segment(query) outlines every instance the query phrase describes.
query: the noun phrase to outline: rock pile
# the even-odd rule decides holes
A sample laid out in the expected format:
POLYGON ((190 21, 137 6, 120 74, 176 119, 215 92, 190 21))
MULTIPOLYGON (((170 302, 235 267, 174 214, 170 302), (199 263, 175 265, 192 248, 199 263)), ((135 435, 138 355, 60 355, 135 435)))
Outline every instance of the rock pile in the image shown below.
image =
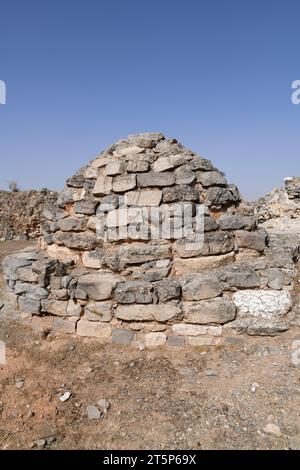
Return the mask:
POLYGON ((53 205, 58 197, 58 193, 56 192, 46 190, 42 191, 22 191, 16 192, 0 191, 0 241, 11 240, 15 239, 22 240, 38 238, 42 233, 41 225, 44 219, 42 213, 45 206, 50 204, 53 205))
POLYGON ((232 329, 250 334, 275 334, 288 328, 287 314, 293 306, 292 294, 298 250, 279 250, 270 243, 267 231, 258 227, 253 207, 242 201, 236 186, 227 183, 225 176, 208 161, 184 147, 174 139, 167 139, 160 133, 149 133, 129 137, 114 144, 68 180, 55 205, 44 208, 44 216, 47 220, 43 227, 44 232, 38 251, 24 251, 4 259, 3 266, 8 288, 15 296, 19 311, 27 313, 33 323, 43 322, 56 331, 100 338, 104 342, 152 347, 167 343, 172 346, 216 344, 224 331, 232 329))

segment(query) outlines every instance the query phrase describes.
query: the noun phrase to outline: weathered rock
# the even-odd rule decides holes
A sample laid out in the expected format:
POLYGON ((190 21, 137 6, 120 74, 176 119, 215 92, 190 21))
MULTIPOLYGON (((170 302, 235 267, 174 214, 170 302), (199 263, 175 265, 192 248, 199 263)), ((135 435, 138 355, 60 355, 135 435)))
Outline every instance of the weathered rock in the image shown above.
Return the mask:
POLYGON ((235 266, 223 269, 218 275, 220 282, 227 284, 229 288, 254 288, 260 286, 260 278, 256 273, 254 269, 248 268, 243 268, 238 266, 234 267, 235 266))
POLYGON ((85 267, 94 269, 98 269, 103 268, 105 255, 103 250, 99 249, 98 250, 88 251, 87 251, 82 254, 82 262, 85 267))
POLYGON ((34 284, 22 282, 16 282, 14 289, 14 292, 19 295, 20 294, 26 294, 31 297, 38 300, 45 299, 48 297, 49 293, 50 292, 46 289, 34 284))
POLYGON ((114 297, 117 302, 123 304, 131 304, 135 303, 140 304, 148 304, 153 302, 152 291, 152 286, 150 283, 139 281, 127 281, 129 282, 119 283, 117 286, 114 293, 114 297))
POLYGON ((276 291, 268 290, 270 291, 258 290, 246 290, 244 291, 236 292, 233 296, 233 300, 238 310, 238 316, 243 317, 250 316, 268 319, 273 317, 276 318, 285 315, 290 309, 292 305, 291 293, 287 291, 276 291))
POLYGON ((77 329, 76 331, 79 336, 83 336, 92 337, 98 338, 106 342, 108 341, 111 335, 111 327, 109 324, 100 322, 89 321, 82 319, 78 321, 77 325, 77 329))
POLYGON ((112 320, 112 303, 105 301, 101 302, 90 302, 85 306, 84 313, 84 319, 91 321, 95 321, 108 322, 112 320))
POLYGON ((180 336, 168 336, 167 339, 167 346, 174 347, 184 347, 185 345, 185 338, 180 336))
POLYGON ((95 300, 104 300, 112 298, 112 292, 115 287, 120 279, 117 276, 110 273, 96 273, 94 274, 86 274, 82 276, 78 279, 77 287, 83 290, 87 294, 90 299, 95 300))
POLYGON ((219 187, 211 187, 207 189, 206 196, 206 204, 210 206, 223 207, 235 205, 240 202, 240 195, 237 188, 233 185, 229 185, 229 186, 225 188, 219 187))
POLYGON ((87 225, 87 221, 85 218, 81 218, 69 217, 70 218, 65 218, 59 221, 58 224, 58 228, 64 232, 74 231, 75 232, 80 231, 84 231, 85 230, 87 225))
POLYGON ((218 186, 226 186, 227 184, 224 174, 218 171, 200 171, 202 172, 197 172, 196 177, 197 175, 197 182, 201 183, 203 187, 218 186))
POLYGON ((66 301, 57 300, 53 299, 46 299, 48 300, 43 300, 41 301, 42 309, 44 312, 57 316, 67 316, 67 306, 68 302, 66 301))
POLYGON ((165 279, 155 283, 155 295, 157 298, 159 302, 167 302, 175 299, 179 299, 181 294, 181 287, 179 281, 175 279, 165 279))
POLYGON ((194 202, 198 202, 199 200, 199 192, 194 188, 188 185, 175 185, 175 186, 168 188, 164 188, 163 191, 163 202, 165 203, 181 201, 194 202))
POLYGON ((159 322, 165 322, 174 318, 180 314, 180 309, 177 305, 170 304, 164 303, 166 304, 152 305, 154 304, 142 305, 119 305, 116 309, 115 316, 121 320, 128 321, 150 321, 155 320, 159 322))
POLYGON ((97 407, 93 405, 88 405, 86 408, 86 413, 89 420, 96 420, 100 419, 101 415, 101 413, 97 407))
POLYGON ((175 175, 171 172, 163 172, 161 173, 150 172, 146 173, 141 173, 137 175, 137 182, 138 186, 143 187, 161 187, 170 186, 174 184, 175 182, 175 175))
POLYGON ((289 199, 300 199, 300 177, 286 177, 284 180, 285 184, 285 188, 288 195, 289 199))
POLYGON ((72 334, 74 334, 76 329, 76 322, 61 318, 54 318, 53 323, 53 331, 57 333, 72 334))
POLYGON ((145 344, 147 348, 151 348, 161 346, 165 344, 166 342, 166 336, 164 333, 158 332, 151 332, 153 333, 149 333, 145 334, 145 344))
POLYGON ((113 190, 117 193, 121 192, 121 193, 132 190, 136 187, 136 176, 132 174, 129 175, 117 176, 113 179, 113 190))
POLYGON ((253 216, 243 216, 239 214, 223 214, 218 220, 219 225, 222 230, 237 230, 245 228, 246 230, 250 230, 254 228, 255 226, 255 217, 253 216))
POLYGON ((78 214, 88 215, 92 215, 95 214, 98 202, 92 199, 87 199, 85 200, 81 200, 76 202, 74 208, 75 212, 78 214))
POLYGON ((126 168, 128 173, 136 173, 145 172, 149 170, 149 163, 148 161, 138 160, 136 161, 132 160, 128 162, 126 168))
POLYGON ((127 205, 132 206, 159 206, 162 196, 162 191, 158 189, 145 189, 147 190, 134 191, 130 191, 125 194, 126 201, 127 205))
POLYGON ((96 196, 101 196, 110 194, 112 190, 112 184, 113 178, 109 176, 100 175, 97 179, 93 190, 93 194, 96 196))
POLYGON ((196 241, 187 239, 180 239, 175 241, 173 248, 174 255, 183 258, 188 258, 201 255, 205 256, 212 255, 218 255, 225 254, 231 252, 234 248, 234 238, 230 233, 221 231, 217 231, 215 232, 208 232, 204 234, 203 241, 200 237, 196 241))
POLYGON ((112 343, 117 344, 125 345, 129 345, 132 343, 134 336, 134 332, 129 330, 117 328, 113 328, 112 333, 112 343))
POLYGON ((76 233, 58 231, 53 236, 54 241, 56 244, 65 246, 70 249, 87 250, 93 250, 97 245, 99 241, 96 235, 92 232, 76 233))
POLYGON ((110 161, 106 166, 106 175, 111 176, 119 175, 123 173, 124 169, 124 162, 121 160, 110 161))
POLYGON ((189 323, 202 324, 206 324, 213 323, 222 324, 227 323, 235 319, 236 313, 236 309, 234 303, 221 298, 215 298, 217 299, 204 300, 196 302, 182 302, 184 318, 185 321, 189 323))
POLYGON ((18 299, 18 303, 19 309, 21 312, 25 312, 35 314, 39 314, 39 313, 41 309, 41 301, 42 300, 31 297, 30 296, 25 294, 26 295, 21 295, 18 299))
POLYGON ((253 249, 259 251, 264 251, 264 250, 266 246, 266 234, 264 231, 260 232, 251 232, 244 230, 239 230, 235 232, 236 242, 239 248, 248 248, 253 249))
POLYGON ((47 246, 47 254, 50 258, 58 260, 62 262, 67 262, 74 261, 75 263, 79 261, 80 257, 79 254, 75 252, 69 248, 63 246, 59 246, 55 244, 47 246))
POLYGON ((200 325, 187 324, 183 323, 178 323, 180 324, 176 324, 172 325, 172 331, 176 334, 184 336, 192 336, 205 335, 207 332, 208 327, 200 325))
POLYGON ((182 296, 183 300, 201 300, 213 298, 220 296, 222 294, 222 290, 219 281, 215 278, 211 276, 200 275, 189 278, 184 278, 182 282, 182 296))
POLYGON ((22 252, 11 255, 5 257, 2 263, 2 267, 4 275, 7 279, 17 280, 17 270, 24 267, 33 265, 31 264, 38 259, 38 253, 34 252, 22 252))
POLYGON ((197 258, 188 258, 184 259, 180 258, 174 258, 174 273, 179 276, 191 273, 196 273, 210 271, 224 265, 228 264, 233 261, 235 256, 234 251, 226 254, 217 256, 208 256, 197 258))

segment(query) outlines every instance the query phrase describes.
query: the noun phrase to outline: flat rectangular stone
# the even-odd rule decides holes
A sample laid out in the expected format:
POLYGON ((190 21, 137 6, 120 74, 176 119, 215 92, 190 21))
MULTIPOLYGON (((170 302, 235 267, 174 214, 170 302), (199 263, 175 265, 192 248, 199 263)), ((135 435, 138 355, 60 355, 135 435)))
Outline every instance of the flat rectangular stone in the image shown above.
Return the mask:
POLYGON ((43 311, 56 316, 66 316, 67 314, 67 306, 68 302, 66 301, 50 299, 46 299, 48 300, 42 300, 41 304, 42 306, 43 311))
POLYGON ((165 172, 157 173, 153 172, 149 172, 147 173, 141 173, 137 175, 137 182, 138 186, 143 187, 156 187, 154 186, 163 187, 173 185, 175 182, 175 177, 174 173, 170 172, 165 172))
POLYGON ((53 321, 53 331, 56 332, 70 334, 74 334, 76 329, 76 322, 71 321, 66 319, 58 318, 54 318, 53 321))
POLYGON ((162 191, 158 189, 147 189, 149 190, 133 191, 128 192, 125 194, 125 198, 127 205, 132 206, 159 206, 161 201, 162 195, 162 191))
POLYGON ((194 336, 205 335, 207 332, 207 327, 205 326, 189 324, 181 323, 176 324, 172 325, 172 331, 176 334, 183 336, 194 336))
POLYGON ((113 328, 112 333, 112 343, 116 344, 125 345, 129 345, 132 343, 134 336, 134 332, 129 330, 117 328, 113 328))
POLYGON ((111 327, 110 325, 106 323, 96 322, 92 322, 82 319, 77 323, 77 327, 76 331, 79 336, 93 337, 98 338, 106 342, 108 341, 111 335, 111 327))
POLYGON ((197 273, 207 271, 209 271, 233 262, 235 257, 234 251, 233 252, 222 255, 208 256, 204 256, 196 258, 174 258, 174 265, 173 263, 175 274, 178 276, 191 273, 197 273))
POLYGON ((180 314, 180 309, 178 306, 171 304, 159 304, 155 305, 151 304, 139 305, 134 304, 130 305, 118 305, 116 309, 115 314, 116 318, 127 321, 153 321, 164 322, 176 317, 176 316, 180 314))
POLYGON ((183 312, 184 316, 184 320, 189 323, 204 325, 212 323, 213 324, 224 324, 235 319, 236 313, 236 308, 233 302, 222 298, 212 299, 199 301, 189 302, 183 301, 182 304, 183 312))
POLYGON ((168 336, 167 339, 167 346, 174 347, 184 347, 185 345, 185 338, 182 336, 168 336))

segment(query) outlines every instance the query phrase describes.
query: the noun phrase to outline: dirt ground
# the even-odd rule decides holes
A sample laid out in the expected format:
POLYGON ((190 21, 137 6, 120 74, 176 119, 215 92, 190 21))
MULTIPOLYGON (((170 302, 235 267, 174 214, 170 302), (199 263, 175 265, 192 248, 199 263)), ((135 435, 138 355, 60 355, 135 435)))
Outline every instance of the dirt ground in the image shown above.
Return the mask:
MULTIPOLYGON (((224 346, 194 349, 164 348, 139 351, 129 347, 112 345, 102 346, 96 340, 77 338, 71 335, 42 337, 33 334, 30 328, 10 320, 1 319, 0 310, 0 339, 6 343, 6 365, 0 365, 0 449, 212 449, 300 449, 300 366, 295 366, 291 359, 293 341, 300 338, 294 330, 273 338, 238 336, 230 338, 224 346), (87 418, 86 406, 96 404, 101 399, 106 399, 111 406, 99 420, 87 418), (61 402, 60 397, 66 392, 72 393, 68 400, 61 402)), ((25 246, 25 242, 0 243, 0 258, 25 246)))

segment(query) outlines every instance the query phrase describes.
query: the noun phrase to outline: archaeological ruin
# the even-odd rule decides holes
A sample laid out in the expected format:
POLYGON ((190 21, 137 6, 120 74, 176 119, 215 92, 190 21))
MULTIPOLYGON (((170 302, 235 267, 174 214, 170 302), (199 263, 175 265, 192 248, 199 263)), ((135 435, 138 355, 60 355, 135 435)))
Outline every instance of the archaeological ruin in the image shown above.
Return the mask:
MULTIPOLYGON (((297 269, 300 242, 294 239, 287 242, 258 225, 255 206, 243 201, 236 186, 227 182, 224 174, 216 169, 211 162, 183 146, 176 139, 168 139, 158 132, 129 136, 127 140, 121 140, 109 147, 67 181, 57 200, 44 209, 43 234, 39 241, 38 250, 29 249, 4 258, 3 267, 10 301, 21 320, 36 324, 43 324, 49 331, 98 338, 102 343, 130 344, 140 348, 164 345, 181 347, 185 345, 198 346, 217 345, 233 334, 264 335, 275 335, 285 331, 295 324, 297 269)), ((288 192, 294 200, 300 197, 299 188, 294 181, 287 181, 288 192)))

